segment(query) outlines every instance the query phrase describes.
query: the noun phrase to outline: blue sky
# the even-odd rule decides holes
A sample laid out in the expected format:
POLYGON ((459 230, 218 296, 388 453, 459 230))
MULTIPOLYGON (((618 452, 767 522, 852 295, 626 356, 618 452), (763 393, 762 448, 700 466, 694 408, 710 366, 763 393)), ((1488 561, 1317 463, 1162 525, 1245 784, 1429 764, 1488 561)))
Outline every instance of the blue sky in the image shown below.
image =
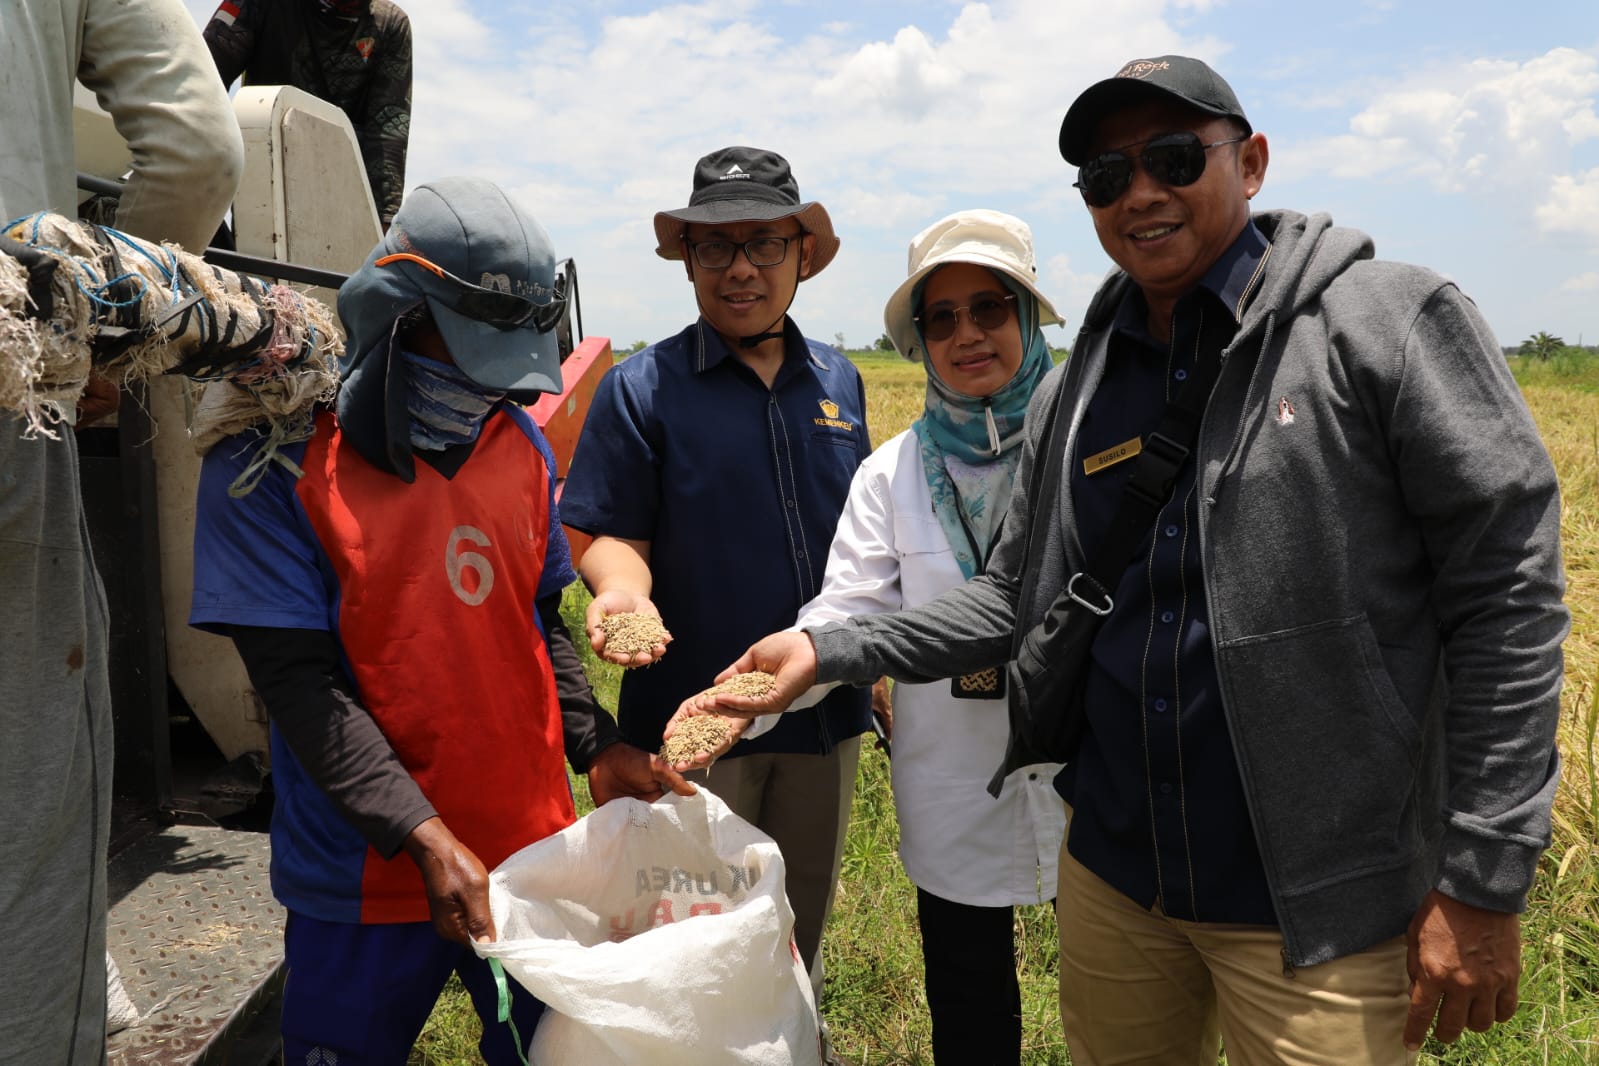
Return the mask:
MULTIPOLYGON (((827 205, 843 244, 838 260, 801 288, 792 313, 809 336, 864 346, 882 333, 882 303, 903 276, 908 239, 936 217, 970 206, 1018 214, 1034 228, 1043 285, 1073 329, 1108 264, 1055 145, 1060 119, 1075 94, 1131 58, 1173 52, 1203 57, 1228 78, 1272 152, 1259 206, 1323 212, 1373 235, 1379 256, 1424 264, 1452 278, 1479 303, 1504 345, 1540 330, 1599 344, 1599 3, 1589 0, 1517 3, 1350 0, 1289 5, 1258 0, 1003 0, 988 3, 713 0, 666 5, 614 2, 555 5, 517 0, 402 0, 416 36, 416 80, 409 185, 454 172, 484 175, 505 185, 548 227, 560 253, 579 263, 584 327, 623 346, 680 330, 696 313, 681 267, 653 256, 652 213, 686 204, 694 160, 713 148, 740 143, 772 148, 790 158, 803 195, 827 205)), ((187 0, 199 20, 215 5, 187 0)))

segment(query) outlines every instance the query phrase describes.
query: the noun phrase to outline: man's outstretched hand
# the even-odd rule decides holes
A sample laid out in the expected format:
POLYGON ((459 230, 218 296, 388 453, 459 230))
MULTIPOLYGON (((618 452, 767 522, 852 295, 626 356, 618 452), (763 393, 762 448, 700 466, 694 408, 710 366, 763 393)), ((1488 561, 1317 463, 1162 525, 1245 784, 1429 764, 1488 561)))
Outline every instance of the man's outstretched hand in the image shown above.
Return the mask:
POLYGON ((660 758, 622 741, 606 747, 596 756, 587 774, 591 797, 597 807, 619 797, 630 797, 652 802, 669 790, 679 795, 692 796, 697 792, 696 787, 660 758))
POLYGON ((706 767, 732 747, 748 727, 749 719, 757 715, 780 713, 814 685, 816 673, 815 650, 809 635, 803 632, 780 632, 766 637, 750 647, 736 662, 718 674, 714 681, 719 683, 737 675, 759 670, 774 675, 774 688, 764 695, 756 697, 706 690, 684 700, 665 727, 664 736, 670 738, 687 718, 707 715, 721 716, 727 729, 727 738, 713 751, 699 753, 689 761, 676 764, 677 769, 698 769, 706 767))
POLYGON ((1521 946, 1519 915, 1475 908, 1434 890, 1426 895, 1407 932, 1411 1003, 1403 1038, 1407 1050, 1420 1049, 1430 1028, 1438 1041, 1451 1044, 1467 1028, 1480 1033, 1510 1019, 1518 1006, 1521 946))
POLYGON ((636 592, 620 589, 612 589, 601 593, 591 600, 585 611, 585 629, 592 649, 601 659, 626 667, 635 667, 653 664, 665 654, 667 645, 672 639, 669 633, 649 649, 629 654, 620 653, 607 647, 605 630, 600 626, 603 619, 612 614, 639 614, 652 616, 659 620, 659 611, 648 597, 636 592))

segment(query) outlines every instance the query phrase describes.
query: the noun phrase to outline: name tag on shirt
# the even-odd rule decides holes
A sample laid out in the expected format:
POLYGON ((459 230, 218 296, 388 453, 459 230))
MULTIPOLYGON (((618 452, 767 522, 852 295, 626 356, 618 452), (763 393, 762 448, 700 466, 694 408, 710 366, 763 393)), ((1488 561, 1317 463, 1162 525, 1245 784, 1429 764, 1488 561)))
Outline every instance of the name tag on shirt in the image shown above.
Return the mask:
POLYGON ((1141 438, 1136 437, 1102 451, 1083 460, 1085 475, 1093 475, 1119 463, 1137 456, 1142 450, 1141 438))

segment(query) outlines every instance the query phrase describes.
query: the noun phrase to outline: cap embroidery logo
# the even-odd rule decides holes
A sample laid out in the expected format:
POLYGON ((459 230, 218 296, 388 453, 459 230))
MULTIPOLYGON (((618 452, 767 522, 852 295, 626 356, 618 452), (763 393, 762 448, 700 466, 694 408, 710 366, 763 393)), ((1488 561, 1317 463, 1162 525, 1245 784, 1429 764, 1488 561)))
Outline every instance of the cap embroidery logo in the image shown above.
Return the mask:
POLYGON ((746 180, 750 179, 750 175, 741 168, 739 164, 735 163, 717 180, 721 181, 732 180, 746 180))
POLYGON ((483 272, 480 278, 479 284, 483 288, 506 293, 513 293, 512 283, 508 275, 483 272))
POLYGON ((820 407, 827 418, 836 419, 840 410, 839 406, 834 402, 829 399, 824 399, 819 402, 820 407))
POLYGON ((1295 419, 1295 408, 1290 399, 1285 396, 1278 400, 1275 418, 1277 425, 1291 425, 1295 419))
POLYGON ((1158 62, 1147 60, 1137 60, 1129 63, 1114 76, 1120 78, 1126 77, 1133 78, 1146 78, 1156 72, 1169 69, 1171 64, 1164 61, 1158 62))

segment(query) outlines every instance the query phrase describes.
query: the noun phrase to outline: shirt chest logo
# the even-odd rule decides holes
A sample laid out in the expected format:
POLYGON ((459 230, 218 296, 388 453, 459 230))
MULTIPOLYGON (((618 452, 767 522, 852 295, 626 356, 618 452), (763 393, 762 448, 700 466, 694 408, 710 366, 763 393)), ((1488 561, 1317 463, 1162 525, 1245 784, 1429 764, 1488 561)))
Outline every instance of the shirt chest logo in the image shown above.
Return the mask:
POLYGON ((369 60, 374 47, 374 38, 366 37, 354 40, 354 47, 364 61, 369 60))
POLYGON ((854 423, 838 419, 840 409, 839 404, 825 397, 818 402, 824 417, 813 419, 816 425, 830 428, 839 429, 849 432, 854 432, 854 423))

